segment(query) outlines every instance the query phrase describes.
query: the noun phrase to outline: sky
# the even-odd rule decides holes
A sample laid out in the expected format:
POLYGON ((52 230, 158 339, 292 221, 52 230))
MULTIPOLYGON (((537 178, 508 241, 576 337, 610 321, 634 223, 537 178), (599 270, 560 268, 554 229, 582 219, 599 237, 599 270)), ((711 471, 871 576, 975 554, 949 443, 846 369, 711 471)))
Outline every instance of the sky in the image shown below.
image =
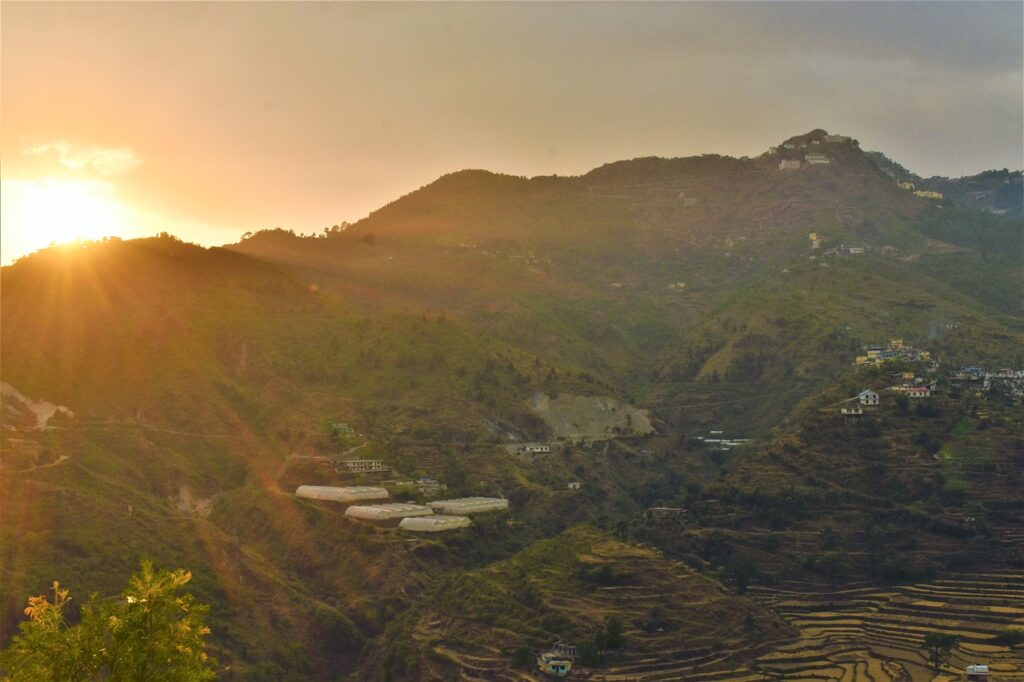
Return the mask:
POLYGON ((518 175, 579 174, 611 161, 642 156, 756 155, 786 138, 816 128, 854 136, 865 149, 879 149, 917 174, 961 176, 992 168, 1024 168, 1024 2, 809 3, 245 3, 3 3, 0 12, 0 255, 4 264, 55 241, 112 234, 127 237, 166 232, 206 245, 234 242, 246 231, 279 226, 306 233, 359 217, 451 171, 474 167, 518 175))

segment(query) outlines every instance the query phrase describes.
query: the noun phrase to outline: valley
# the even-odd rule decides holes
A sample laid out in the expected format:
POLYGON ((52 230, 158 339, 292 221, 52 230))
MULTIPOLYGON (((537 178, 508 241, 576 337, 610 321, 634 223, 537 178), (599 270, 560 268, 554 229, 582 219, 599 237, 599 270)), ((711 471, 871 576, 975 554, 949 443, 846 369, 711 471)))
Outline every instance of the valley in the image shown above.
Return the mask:
POLYGON ((58 579, 79 594, 114 594, 142 557, 192 571, 196 599, 210 605, 211 651, 223 679, 541 680, 537 659, 557 644, 576 648, 571 680, 953 680, 971 663, 989 664, 993 680, 1024 680, 1024 415, 1019 372, 1024 369, 1024 245, 1019 220, 1019 173, 922 184, 944 197, 919 196, 897 184, 914 180, 849 139, 814 129, 753 157, 644 158, 607 164, 580 176, 523 178, 471 170, 446 175, 351 224, 306 237, 283 229, 256 231, 234 244, 206 249, 170 236, 42 249, 2 269, 3 419, 0 443, 0 646, 15 634, 26 599, 58 579), (508 499, 508 509, 474 515, 469 526, 427 535, 346 518, 344 504, 295 496, 298 486, 376 486, 403 503, 478 496, 508 499), (935 631, 959 638, 938 671, 929 662, 924 638, 935 631))

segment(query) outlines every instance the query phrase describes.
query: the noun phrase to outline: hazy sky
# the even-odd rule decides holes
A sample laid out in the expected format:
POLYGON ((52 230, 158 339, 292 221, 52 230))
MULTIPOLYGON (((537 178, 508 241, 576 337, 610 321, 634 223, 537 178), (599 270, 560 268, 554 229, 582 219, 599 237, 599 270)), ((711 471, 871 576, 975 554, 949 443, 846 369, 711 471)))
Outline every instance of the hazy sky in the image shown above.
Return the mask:
POLYGON ((1024 3, 882 3, 492 4, 172 3, 59 4, 3 2, 0 17, 0 157, 3 185, 2 262, 56 239, 111 229, 127 235, 165 230, 205 244, 233 241, 244 231, 280 225, 305 232, 354 219, 446 172, 471 167, 523 175, 581 173, 608 161, 647 155, 682 156, 709 152, 752 156, 787 137, 818 127, 855 136, 865 149, 879 149, 919 174, 964 175, 990 168, 1022 168, 1024 3), (55 227, 79 219, 79 228, 55 227))

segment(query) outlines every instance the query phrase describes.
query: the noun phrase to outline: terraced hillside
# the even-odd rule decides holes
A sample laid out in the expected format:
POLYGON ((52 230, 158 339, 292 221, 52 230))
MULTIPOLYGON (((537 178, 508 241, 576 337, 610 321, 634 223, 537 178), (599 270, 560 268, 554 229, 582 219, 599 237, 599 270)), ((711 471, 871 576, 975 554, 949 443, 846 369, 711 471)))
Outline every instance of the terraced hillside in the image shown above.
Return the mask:
POLYGON ((625 646, 592 671, 606 680, 726 679, 734 670, 793 636, 789 628, 773 614, 749 600, 730 594, 714 581, 662 556, 653 550, 624 543, 588 526, 576 526, 550 539, 541 541, 506 561, 444 580, 433 594, 385 634, 386 646, 371 659, 363 673, 367 678, 392 673, 423 679, 539 680, 533 662, 536 652, 559 640, 585 647, 606 622, 616 620, 622 624, 625 646))
POLYGON ((978 662, 989 664, 994 680, 1010 682, 1024 680, 1024 648, 995 644, 992 640, 1012 628, 1024 633, 1024 574, 1014 573, 967 573, 923 583, 881 589, 870 586, 852 586, 824 593, 797 582, 771 588, 755 587, 750 592, 800 631, 799 639, 757 659, 756 665, 763 670, 783 673, 785 679, 891 682, 934 680, 936 673, 930 665, 922 642, 928 633, 939 632, 955 635, 959 640, 942 672, 959 680, 966 665, 978 662))

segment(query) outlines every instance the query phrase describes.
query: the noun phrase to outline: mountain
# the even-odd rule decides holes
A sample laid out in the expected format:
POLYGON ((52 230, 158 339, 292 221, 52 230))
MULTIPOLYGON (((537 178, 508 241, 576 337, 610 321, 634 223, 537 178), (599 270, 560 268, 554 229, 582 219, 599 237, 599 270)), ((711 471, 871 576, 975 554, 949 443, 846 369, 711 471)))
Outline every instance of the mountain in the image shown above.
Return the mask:
MULTIPOLYGON (((534 652, 557 638, 588 642, 607 617, 621 622, 627 645, 602 665, 617 674, 670 678, 679 670, 740 679, 815 642, 804 618, 779 616, 764 607, 787 594, 900 583, 961 579, 970 572, 1019 570, 1024 511, 1015 492, 1024 471, 1024 416, 1012 379, 957 379, 960 366, 1024 369, 1024 247, 1019 219, 974 205, 952 190, 921 196, 896 184, 910 177, 851 139, 817 130, 785 140, 759 157, 644 158, 607 164, 581 176, 521 178, 474 170, 448 174, 354 223, 316 238, 263 230, 225 247, 206 249, 165 236, 43 250, 2 270, 4 425, 0 432, 0 584, 4 585, 1 642, 10 638, 26 598, 58 578, 77 592, 113 593, 146 554, 165 566, 190 568, 199 600, 210 603, 215 655, 238 679, 419 679, 476 675, 524 679, 534 652), (476 518, 468 529, 427 541, 343 518, 342 508, 293 496, 298 484, 371 484, 380 478, 335 469, 338 458, 382 459, 398 482, 430 475, 449 486, 446 493, 508 497, 510 512, 476 518), (866 346, 894 339, 929 354, 882 365, 854 364, 866 346), (897 398, 898 371, 937 385, 931 397, 915 405, 897 398), (881 403, 854 417, 841 412, 865 388, 879 389, 881 403), (508 445, 550 441, 555 452, 535 458, 511 455, 508 445), (717 615, 712 630, 698 615, 708 603, 717 615)), ((971 637, 982 644, 1016 622, 1012 612, 992 611, 971 637)), ((904 644, 872 639, 872 661, 904 644)), ((417 501, 423 493, 391 483, 392 494, 417 501)), ((893 657, 911 671, 917 660, 908 652, 893 657)), ((840 644, 829 665, 844 666, 840 644)))

